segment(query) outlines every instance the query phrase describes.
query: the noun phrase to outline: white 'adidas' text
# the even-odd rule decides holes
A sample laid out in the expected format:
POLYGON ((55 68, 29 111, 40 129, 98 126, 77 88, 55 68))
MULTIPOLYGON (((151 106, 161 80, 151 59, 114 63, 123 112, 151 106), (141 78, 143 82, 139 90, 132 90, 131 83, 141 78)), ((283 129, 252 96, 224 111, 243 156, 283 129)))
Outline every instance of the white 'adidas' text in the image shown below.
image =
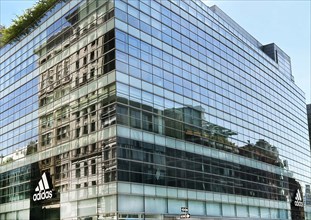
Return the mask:
POLYGON ((294 205, 298 207, 303 207, 302 196, 301 198, 300 190, 297 190, 295 198, 294 205))
POLYGON ((48 190, 50 189, 50 187, 47 180, 46 173, 43 173, 40 181, 38 182, 38 186, 36 187, 35 192, 39 192, 33 195, 33 201, 38 201, 52 198, 53 196, 52 190, 48 190))

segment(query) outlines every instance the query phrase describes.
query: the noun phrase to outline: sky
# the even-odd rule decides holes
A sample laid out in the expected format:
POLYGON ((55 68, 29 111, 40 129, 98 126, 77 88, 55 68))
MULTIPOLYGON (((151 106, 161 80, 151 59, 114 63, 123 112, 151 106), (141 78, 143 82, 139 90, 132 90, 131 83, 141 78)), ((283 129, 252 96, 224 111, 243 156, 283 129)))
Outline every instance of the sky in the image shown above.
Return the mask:
POLYGON ((203 0, 209 6, 216 5, 262 44, 274 43, 284 51, 291 59, 292 73, 296 83, 305 93, 307 104, 311 103, 311 59, 310 55, 311 51, 311 30, 310 32, 311 20, 310 16, 311 10, 311 1, 309 0, 253 0, 203 0))
MULTIPOLYGON (((296 84, 305 92, 306 98, 306 103, 311 103, 311 65, 310 61, 311 45, 311 35, 310 31, 311 21, 310 15, 311 11, 311 0, 286 0, 288 1, 275 0, 202 0, 209 6, 216 5, 248 32, 264 45, 272 42, 279 46, 281 49, 291 57, 292 65, 292 72, 294 76, 296 84)), ((33 0, 0 0, 0 24, 9 26, 12 20, 16 15, 20 15, 26 9, 32 6, 37 1, 33 0)))
POLYGON ((0 24, 5 26, 9 26, 11 23, 12 19, 16 17, 16 15, 20 15, 23 14, 24 10, 29 8, 33 6, 37 1, 33 0, 0 0, 0 24))

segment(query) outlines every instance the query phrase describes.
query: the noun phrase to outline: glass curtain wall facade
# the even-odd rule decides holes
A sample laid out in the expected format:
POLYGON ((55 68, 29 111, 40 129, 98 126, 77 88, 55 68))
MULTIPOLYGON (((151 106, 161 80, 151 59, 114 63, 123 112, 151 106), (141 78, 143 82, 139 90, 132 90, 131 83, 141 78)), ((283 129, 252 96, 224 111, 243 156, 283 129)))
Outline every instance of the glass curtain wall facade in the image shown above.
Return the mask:
POLYGON ((56 4, 38 23, 22 41, 5 45, 0 51, 0 219, 121 219, 177 219, 182 214, 181 207, 187 207, 190 215, 197 219, 311 219, 310 174, 310 151, 304 94, 295 84, 291 69, 290 58, 275 44, 262 45, 216 6, 208 7, 200 1, 63 0, 56 4))
POLYGON ((308 124, 309 134, 310 148, 311 146, 311 104, 307 104, 306 108, 307 106, 307 114, 308 124))

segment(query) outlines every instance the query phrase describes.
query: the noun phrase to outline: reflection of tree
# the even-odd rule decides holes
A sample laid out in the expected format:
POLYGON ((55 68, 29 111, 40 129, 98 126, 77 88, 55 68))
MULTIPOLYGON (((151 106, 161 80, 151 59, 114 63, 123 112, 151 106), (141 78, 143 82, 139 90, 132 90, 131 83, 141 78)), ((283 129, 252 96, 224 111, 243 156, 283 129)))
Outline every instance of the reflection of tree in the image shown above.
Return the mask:
POLYGON ((239 148, 239 154, 250 158, 274 165, 282 167, 284 167, 282 160, 279 158, 279 154, 277 148, 273 146, 263 139, 259 139, 255 144, 248 143, 248 144, 244 146, 239 148))
POLYGON ((28 145, 27 146, 20 149, 15 150, 14 152, 5 156, 1 155, 0 158, 0 165, 1 165, 18 160, 25 158, 26 156, 34 153, 37 152, 37 141, 30 141, 28 145))

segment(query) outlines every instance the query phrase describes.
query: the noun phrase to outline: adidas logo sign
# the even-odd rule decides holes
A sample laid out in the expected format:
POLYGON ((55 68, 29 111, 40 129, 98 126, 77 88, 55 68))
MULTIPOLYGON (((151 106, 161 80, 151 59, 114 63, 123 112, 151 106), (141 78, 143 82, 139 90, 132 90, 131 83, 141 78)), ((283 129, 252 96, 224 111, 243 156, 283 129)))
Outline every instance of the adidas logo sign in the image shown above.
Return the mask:
POLYGON ((296 193, 294 204, 294 205, 299 207, 303 207, 303 204, 301 194, 299 188, 296 193))
POLYGON ((35 192, 39 192, 33 195, 33 201, 38 201, 42 200, 51 199, 53 196, 52 190, 50 190, 51 186, 50 188, 47 178, 46 173, 43 173, 41 179, 38 184, 39 185, 35 188, 35 192))

